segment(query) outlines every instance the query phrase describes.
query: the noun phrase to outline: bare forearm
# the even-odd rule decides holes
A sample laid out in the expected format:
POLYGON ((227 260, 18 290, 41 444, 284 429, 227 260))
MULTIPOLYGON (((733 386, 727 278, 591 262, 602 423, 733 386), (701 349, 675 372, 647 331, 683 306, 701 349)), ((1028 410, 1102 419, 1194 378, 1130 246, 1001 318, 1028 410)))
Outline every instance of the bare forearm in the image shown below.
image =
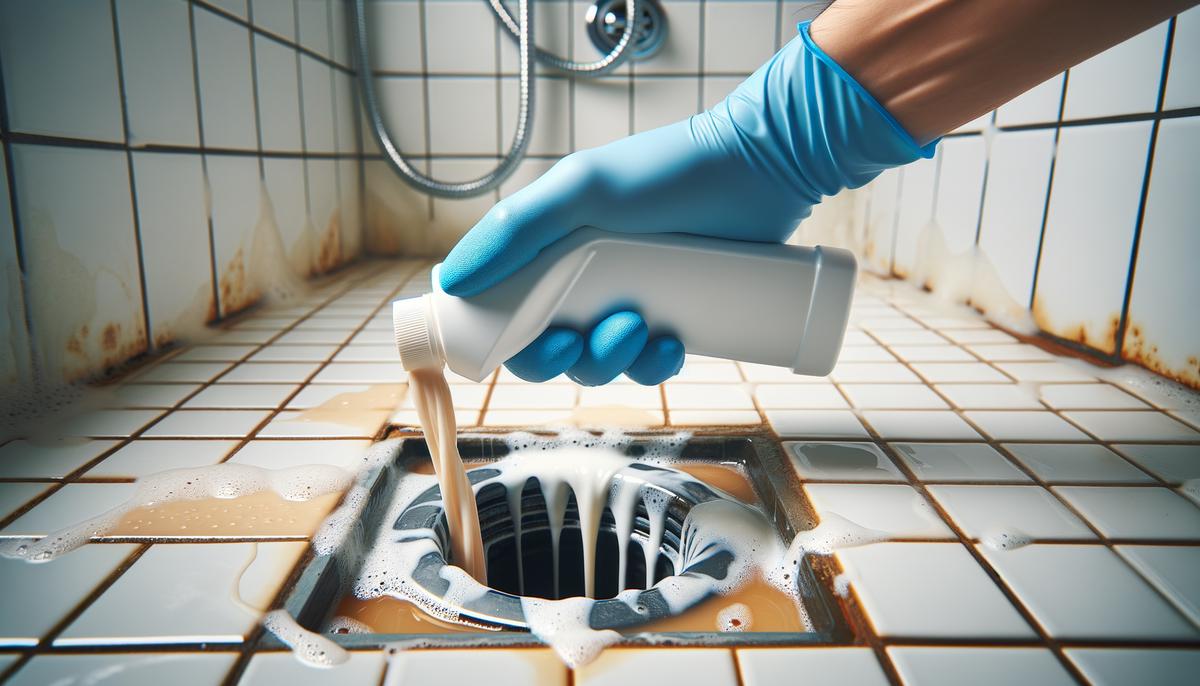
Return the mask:
POLYGON ((982 114, 1056 74, 1196 4, 1196 0, 837 0, 811 24, 812 39, 862 84, 923 144, 982 114))

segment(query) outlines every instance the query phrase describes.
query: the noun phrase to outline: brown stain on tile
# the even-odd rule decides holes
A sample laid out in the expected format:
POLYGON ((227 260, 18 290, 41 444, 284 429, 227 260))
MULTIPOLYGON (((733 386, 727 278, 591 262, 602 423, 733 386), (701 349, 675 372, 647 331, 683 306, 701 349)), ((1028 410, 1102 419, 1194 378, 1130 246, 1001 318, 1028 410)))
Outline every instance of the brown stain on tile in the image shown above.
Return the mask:
POLYGON ((115 349, 118 345, 118 341, 120 330, 120 325, 113 323, 109 323, 103 329, 101 337, 101 343, 104 350, 111 351, 115 349))
POLYGON ((1117 351, 1117 342, 1120 332, 1120 313, 1110 314, 1103 330, 1091 330, 1085 322, 1062 324, 1053 320, 1042 300, 1035 295, 1031 310, 1034 321, 1039 329, 1065 340, 1114 356, 1117 351))
POLYGON ((245 309, 256 303, 261 295, 256 286, 252 284, 246 269, 244 251, 240 247, 222 272, 219 285, 222 315, 226 317, 245 309))
POLYGON ((270 490, 233 498, 215 498, 160 503, 132 509, 109 531, 105 532, 105 536, 204 537, 277 536, 308 536, 315 532, 325 517, 340 500, 342 493, 329 493, 304 501, 289 501, 270 490))
POLYGON ((335 209, 320 239, 315 267, 318 273, 326 273, 336 268, 342 262, 341 245, 341 226, 339 210, 335 209))
POLYGON ((1191 388, 1200 390, 1200 356, 1196 355, 1189 356, 1184 365, 1179 367, 1172 366, 1161 357, 1158 346, 1149 340, 1142 325, 1131 321, 1127 329, 1122 350, 1123 358, 1191 388))

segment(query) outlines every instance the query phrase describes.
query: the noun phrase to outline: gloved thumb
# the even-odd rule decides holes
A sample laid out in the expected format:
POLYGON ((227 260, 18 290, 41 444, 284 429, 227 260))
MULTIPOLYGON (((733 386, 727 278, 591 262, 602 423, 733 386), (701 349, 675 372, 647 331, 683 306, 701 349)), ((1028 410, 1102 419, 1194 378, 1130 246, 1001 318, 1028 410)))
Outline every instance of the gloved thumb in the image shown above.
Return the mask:
POLYGON ((448 294, 461 297, 472 296, 493 286, 532 260, 541 250, 583 225, 586 208, 591 205, 589 189, 595 181, 595 168, 586 151, 570 155, 562 159, 537 180, 493 206, 477 224, 462 238, 443 261, 440 272, 440 286, 448 294))

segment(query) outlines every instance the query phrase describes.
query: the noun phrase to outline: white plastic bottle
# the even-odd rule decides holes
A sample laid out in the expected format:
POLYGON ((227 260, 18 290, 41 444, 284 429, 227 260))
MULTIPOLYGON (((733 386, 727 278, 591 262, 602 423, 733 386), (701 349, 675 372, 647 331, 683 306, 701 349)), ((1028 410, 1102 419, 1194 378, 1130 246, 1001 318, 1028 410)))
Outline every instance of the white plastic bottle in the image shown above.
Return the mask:
POLYGON ((856 274, 854 255, 843 249, 743 242, 684 234, 625 234, 584 227, 545 249, 530 263, 485 292, 465 298, 448 295, 439 287, 439 265, 432 270, 432 293, 393 302, 393 320, 401 364, 408 370, 445 365, 461 376, 480 381, 541 334, 547 326, 558 325, 585 331, 610 313, 628 309, 640 313, 650 328, 650 337, 670 333, 679 338, 688 353, 791 368, 797 374, 826 375, 833 369, 843 341, 856 274))

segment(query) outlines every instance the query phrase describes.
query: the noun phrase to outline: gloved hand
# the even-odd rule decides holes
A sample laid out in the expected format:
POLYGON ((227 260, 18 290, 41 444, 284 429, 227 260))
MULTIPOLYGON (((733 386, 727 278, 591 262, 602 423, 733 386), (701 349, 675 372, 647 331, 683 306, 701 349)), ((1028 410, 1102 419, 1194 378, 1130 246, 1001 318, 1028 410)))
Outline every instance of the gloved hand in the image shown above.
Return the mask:
MULTIPOLYGON (((823 197, 865 184, 886 169, 932 155, 937 141, 921 148, 888 112, 810 39, 807 23, 800 25, 800 33, 718 105, 687 120, 567 156, 537 180, 495 205, 449 253, 440 270, 440 286, 452 296, 470 296, 489 288, 530 261, 542 249, 577 228, 587 225, 619 232, 681 232, 748 241, 783 242, 823 197)), ((648 326, 636 312, 597 313, 598 321, 589 333, 552 326, 505 364, 515 375, 530 381, 544 381, 564 372, 583 385, 605 384, 623 372, 639 384, 656 385, 678 372, 683 362, 683 345, 671 335, 648 340, 648 326)))

